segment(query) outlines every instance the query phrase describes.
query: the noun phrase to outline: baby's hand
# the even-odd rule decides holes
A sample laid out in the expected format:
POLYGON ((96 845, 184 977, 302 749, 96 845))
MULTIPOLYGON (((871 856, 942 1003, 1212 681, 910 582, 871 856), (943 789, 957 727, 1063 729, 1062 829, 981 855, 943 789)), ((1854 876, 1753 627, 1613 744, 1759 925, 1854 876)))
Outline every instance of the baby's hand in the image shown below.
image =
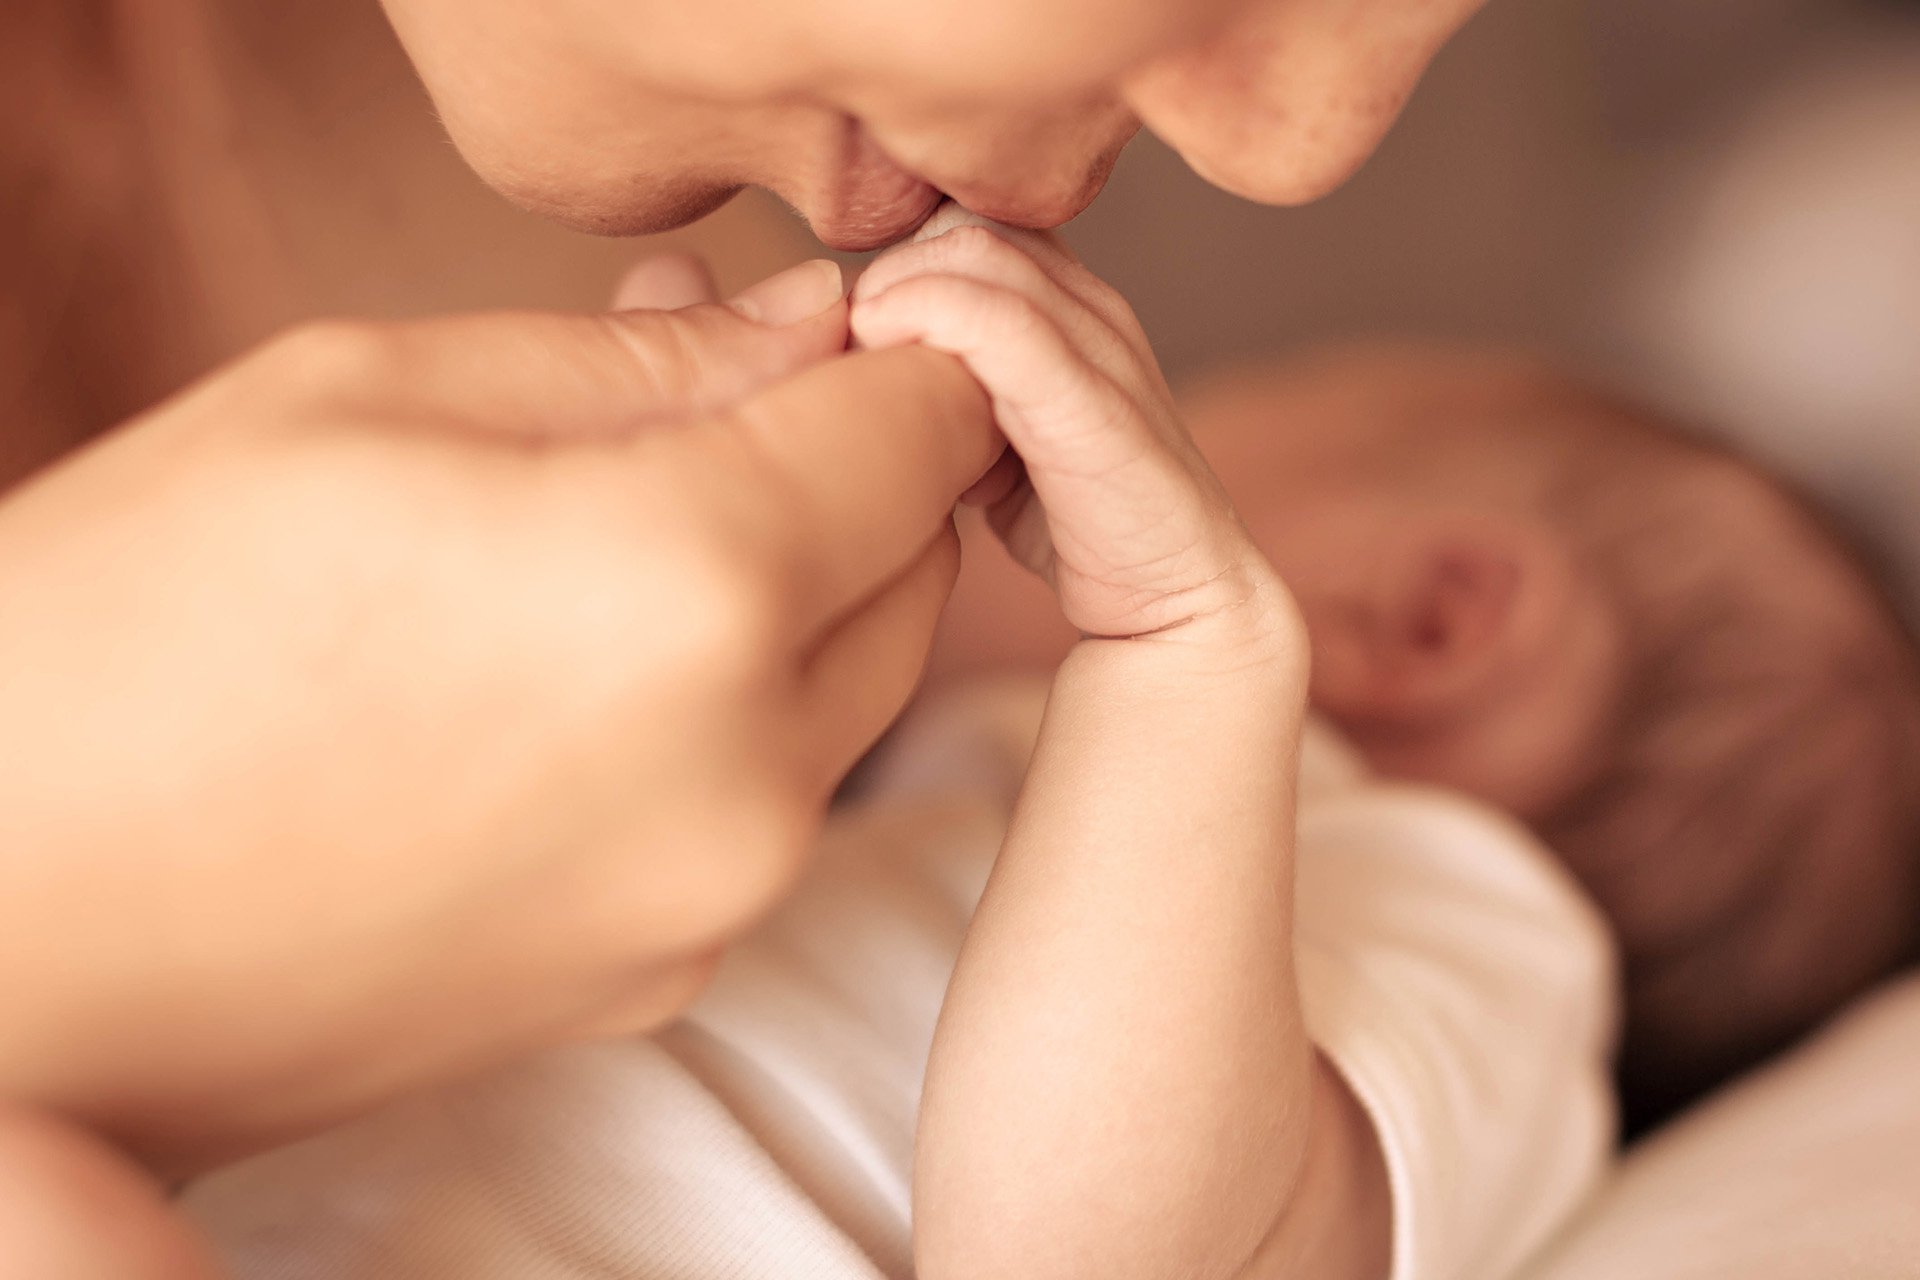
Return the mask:
POLYGON ((1233 633, 1287 631, 1292 627, 1292 606, 1183 426, 1142 330, 1123 298, 1087 270, 1053 235, 998 227, 950 205, 915 240, 876 261, 855 288, 852 327, 856 339, 872 349, 916 342, 959 356, 987 390, 1010 450, 967 499, 986 508, 990 523, 1017 559, 1052 585, 1071 623, 1091 637, 1128 637, 1172 632, 1204 619, 1233 633))

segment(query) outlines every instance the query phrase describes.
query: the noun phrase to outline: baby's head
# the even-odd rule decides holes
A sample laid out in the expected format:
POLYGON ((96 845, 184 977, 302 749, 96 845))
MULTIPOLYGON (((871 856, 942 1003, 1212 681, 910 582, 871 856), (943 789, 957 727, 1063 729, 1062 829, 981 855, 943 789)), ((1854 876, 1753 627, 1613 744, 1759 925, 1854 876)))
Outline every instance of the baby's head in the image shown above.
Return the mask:
POLYGON ((1189 402, 1194 429, 1259 540, 1298 596, 1314 643, 1314 700, 1387 774, 1456 785, 1518 814, 1562 856, 1611 918, 1626 955, 1629 1005, 1624 1075, 1631 1107, 1648 1117, 1773 1049, 1908 957, 1920 932, 1920 660, 1864 565, 1808 505, 1749 464, 1530 361, 1452 351, 1397 348, 1344 351, 1221 382, 1189 402))

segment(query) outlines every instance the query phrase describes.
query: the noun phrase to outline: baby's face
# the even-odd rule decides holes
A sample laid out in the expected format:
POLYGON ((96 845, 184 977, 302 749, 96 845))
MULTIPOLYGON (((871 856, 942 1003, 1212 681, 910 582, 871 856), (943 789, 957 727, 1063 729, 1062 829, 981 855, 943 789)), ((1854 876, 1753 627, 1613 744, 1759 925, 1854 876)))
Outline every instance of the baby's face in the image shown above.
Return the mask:
POLYGON ((1524 817, 1545 811, 1586 780, 1620 689, 1624 624, 1606 591, 1577 560, 1566 540, 1530 508, 1536 478, 1522 459, 1463 441, 1443 462, 1405 447, 1425 426, 1434 389, 1469 385, 1472 374, 1417 356, 1382 354, 1251 375, 1216 386, 1189 401, 1189 418, 1198 442, 1223 477, 1241 513, 1298 600, 1313 644, 1313 699, 1385 773, 1464 788, 1524 817))
POLYGON ((1435 50, 1482 0, 801 0, 384 0, 458 144, 483 176, 521 203, 591 229, 622 234, 661 229, 701 216, 747 184, 769 187, 800 209, 826 243, 849 250, 895 241, 924 219, 944 191, 976 211, 1013 224, 1051 227, 1073 216, 1098 192, 1117 153, 1142 121, 1177 147, 1210 179, 1255 198, 1281 202, 1310 198, 1337 183, 1374 147, 1435 50))

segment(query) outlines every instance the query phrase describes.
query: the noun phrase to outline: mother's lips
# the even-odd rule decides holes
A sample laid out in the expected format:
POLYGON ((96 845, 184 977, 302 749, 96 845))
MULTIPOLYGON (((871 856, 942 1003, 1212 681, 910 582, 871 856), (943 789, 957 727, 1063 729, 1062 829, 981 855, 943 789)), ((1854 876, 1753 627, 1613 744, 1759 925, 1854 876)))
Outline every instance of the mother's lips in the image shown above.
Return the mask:
POLYGON ((844 252, 863 252, 888 246, 906 238, 928 219, 944 198, 940 190, 920 182, 916 190, 902 194, 867 198, 810 219, 814 233, 827 247, 844 252))
POLYGON ((1073 171, 1039 180, 1027 173, 1010 184, 1005 179, 940 189, 892 159, 857 120, 845 121, 835 171, 815 189, 816 199, 797 202, 822 242, 837 250, 856 252, 880 248, 901 240, 919 228, 946 197, 985 217, 1014 226, 1052 228, 1077 217, 1102 189, 1127 138, 1121 137, 1073 171))
POLYGON ((816 235, 832 249, 855 252, 879 248, 906 237, 931 215, 943 197, 938 189, 894 162, 857 121, 850 121, 838 169, 825 188, 822 208, 806 209, 816 235))

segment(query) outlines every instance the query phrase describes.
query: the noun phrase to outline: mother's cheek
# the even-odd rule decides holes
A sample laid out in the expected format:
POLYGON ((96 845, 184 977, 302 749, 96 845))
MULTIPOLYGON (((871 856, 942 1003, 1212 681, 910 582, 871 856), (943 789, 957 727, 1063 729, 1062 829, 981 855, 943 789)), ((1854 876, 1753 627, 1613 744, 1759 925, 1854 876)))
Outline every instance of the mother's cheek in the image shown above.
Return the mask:
POLYGON ((764 146, 751 135, 773 122, 739 118, 732 110, 676 100, 650 90, 607 62, 584 59, 556 40, 556 31, 530 27, 520 6, 489 2, 473 10, 450 9, 444 0, 388 0, 389 14, 450 136, 463 158, 487 184, 522 209, 589 233, 619 236, 646 234, 684 225, 711 213, 755 178, 751 152, 764 146))

